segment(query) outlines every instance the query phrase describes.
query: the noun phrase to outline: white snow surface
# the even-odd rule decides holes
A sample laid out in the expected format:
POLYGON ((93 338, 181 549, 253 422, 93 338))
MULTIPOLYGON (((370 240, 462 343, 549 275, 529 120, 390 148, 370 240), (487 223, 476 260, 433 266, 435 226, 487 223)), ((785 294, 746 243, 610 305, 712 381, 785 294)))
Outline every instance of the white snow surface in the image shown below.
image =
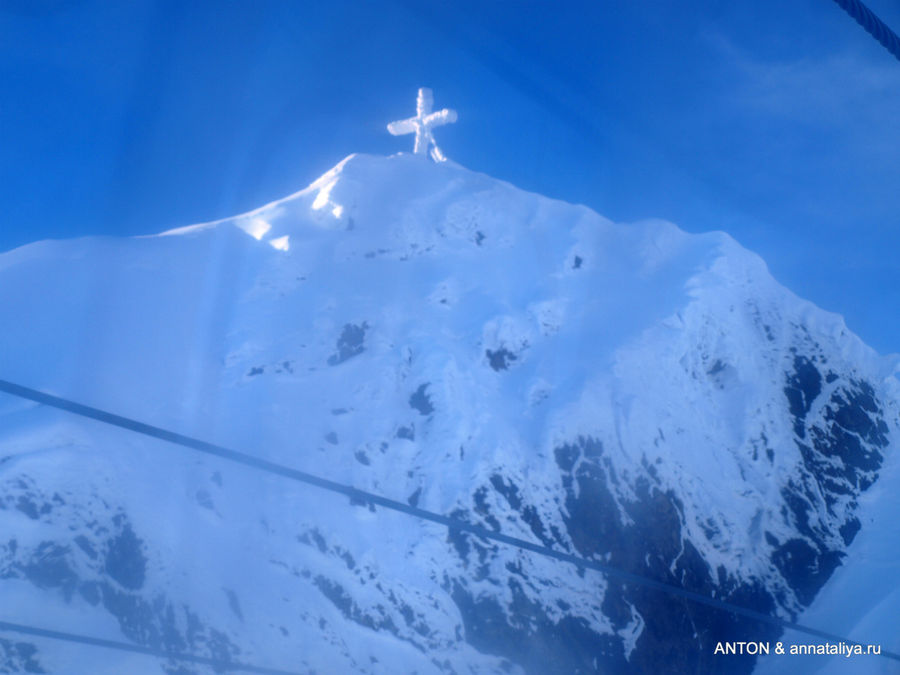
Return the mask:
MULTIPOLYGON (((419 491, 418 506, 440 513, 471 507, 471 492, 499 471, 525 489, 531 504, 551 503, 560 488, 553 448, 581 437, 598 439, 620 478, 621 498, 632 499, 633 479, 650 466, 684 503, 683 527, 713 569, 720 563, 748 578, 771 578, 771 563, 759 553, 765 531, 791 536, 773 498, 800 461, 780 392, 801 325, 833 366, 868 380, 892 407, 891 432, 897 425, 897 358, 877 355, 848 330, 841 318, 803 301, 772 279, 763 261, 724 233, 688 234, 666 221, 616 224, 587 209, 532 194, 456 165, 401 154, 389 157, 351 155, 306 189, 247 214, 152 236, 39 242, 0 254, 0 377, 401 500, 419 491), (770 463, 751 458, 762 433, 778 451, 770 463), (701 522, 720 533, 708 539, 701 522)), ((350 505, 345 498, 0 394, 0 491, 25 490, 50 510, 34 518, 12 508, 0 511, 0 546, 14 533, 20 550, 66 541, 73 552, 100 546, 121 514, 140 538, 148 564, 140 592, 149 602, 171 603, 175 624, 189 631, 190 615, 240 649, 236 660, 304 672, 439 672, 496 673, 502 659, 479 653, 464 641, 460 615, 443 582, 461 568, 441 527, 387 511, 350 505), (396 627, 391 632, 346 619, 327 592, 338 584, 365 615, 396 627)), ((892 533, 900 478, 893 445, 877 486, 860 501, 861 534, 803 622, 863 639, 870 635, 897 652, 898 545, 892 533)), ((105 608, 62 586, 19 579, 0 580, 0 619, 126 641, 130 638, 105 608)), ((613 631, 599 607, 604 581, 589 574, 596 593, 584 593, 585 579, 567 565, 510 548, 490 563, 498 569, 511 559, 550 586, 528 589, 549 607, 562 598, 598 630, 613 631)), ((161 673, 165 663, 149 658, 30 638, 48 671, 161 673)), ((504 533, 536 541, 525 522, 509 518, 504 533)), ((85 562, 78 578, 98 578, 104 571, 85 562)), ((640 634, 640 617, 619 633, 640 634)))

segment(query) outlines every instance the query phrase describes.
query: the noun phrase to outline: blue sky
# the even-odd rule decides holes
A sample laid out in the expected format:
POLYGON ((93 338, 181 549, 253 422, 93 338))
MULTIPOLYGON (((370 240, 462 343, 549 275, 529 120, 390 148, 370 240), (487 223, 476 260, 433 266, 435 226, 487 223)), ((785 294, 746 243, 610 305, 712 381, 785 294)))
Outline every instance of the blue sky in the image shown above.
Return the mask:
MULTIPOLYGON (((89 0, 5 0, 0 6, 0 208, 0 251, 39 239, 98 234, 143 234, 233 215, 300 189, 351 152, 386 154, 410 149, 409 139, 388 136, 385 123, 412 114, 417 86, 433 87, 436 107, 456 107, 461 120, 436 132, 442 148, 454 161, 533 191, 589 206, 618 221, 665 217, 689 232, 723 229, 764 257, 778 280, 825 309, 844 314, 851 329, 881 352, 900 352, 900 64, 830 0, 750 3, 616 0, 579 3, 394 0, 390 2, 96 2, 89 0)), ((896 30, 900 28, 900 6, 893 0, 869 0, 869 6, 896 30)))

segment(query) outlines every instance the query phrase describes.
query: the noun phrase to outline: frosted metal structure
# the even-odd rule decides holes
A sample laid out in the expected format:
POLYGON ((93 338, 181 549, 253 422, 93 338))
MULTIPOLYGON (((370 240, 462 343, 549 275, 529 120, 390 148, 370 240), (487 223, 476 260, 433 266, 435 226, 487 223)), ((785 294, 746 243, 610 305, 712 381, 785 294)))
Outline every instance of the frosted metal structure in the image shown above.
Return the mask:
POLYGON ((436 144, 431 130, 435 127, 455 122, 457 118, 457 111, 446 108, 436 112, 432 112, 433 102, 433 91, 429 88, 419 88, 417 97, 416 116, 403 120, 391 122, 387 126, 388 131, 393 135, 416 134, 415 138, 414 153, 418 155, 425 155, 431 145, 431 157, 437 162, 442 162, 447 160, 436 144))

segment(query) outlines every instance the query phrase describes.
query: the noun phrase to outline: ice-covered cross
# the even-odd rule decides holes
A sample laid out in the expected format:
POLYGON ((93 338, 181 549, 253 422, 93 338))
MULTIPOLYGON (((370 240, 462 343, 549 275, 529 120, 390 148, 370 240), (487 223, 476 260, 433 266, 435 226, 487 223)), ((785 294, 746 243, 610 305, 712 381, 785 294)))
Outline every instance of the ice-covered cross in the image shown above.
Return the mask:
POLYGON ((417 116, 403 120, 392 122, 386 126, 392 136, 415 133, 414 153, 418 155, 425 155, 431 145, 431 155, 435 162, 444 162, 446 158, 436 144, 432 132, 433 127, 455 122, 457 118, 456 110, 444 109, 437 112, 432 112, 433 100, 433 91, 428 88, 419 88, 417 99, 417 116))

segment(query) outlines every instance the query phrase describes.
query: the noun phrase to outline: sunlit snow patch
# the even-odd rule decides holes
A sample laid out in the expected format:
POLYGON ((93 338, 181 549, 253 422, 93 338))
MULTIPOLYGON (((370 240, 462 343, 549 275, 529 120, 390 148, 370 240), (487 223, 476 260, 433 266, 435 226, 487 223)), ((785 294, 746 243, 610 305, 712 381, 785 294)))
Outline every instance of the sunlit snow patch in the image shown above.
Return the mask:
POLYGON ((285 251, 289 250, 289 235, 284 235, 284 236, 273 239, 268 242, 272 247, 278 250, 285 251))
POLYGON ((256 217, 237 225, 251 236, 257 240, 261 240, 269 231, 271 229, 271 225, 265 220, 259 217, 256 217))
POLYGON ((341 220, 344 213, 344 207, 332 200, 331 195, 332 191, 338 182, 337 177, 325 183, 319 190, 311 206, 312 210, 320 212, 328 211, 333 216, 335 220, 341 220))
POLYGON ((312 210, 320 210, 330 203, 330 193, 337 183, 337 180, 332 180, 320 189, 312 205, 312 210))

